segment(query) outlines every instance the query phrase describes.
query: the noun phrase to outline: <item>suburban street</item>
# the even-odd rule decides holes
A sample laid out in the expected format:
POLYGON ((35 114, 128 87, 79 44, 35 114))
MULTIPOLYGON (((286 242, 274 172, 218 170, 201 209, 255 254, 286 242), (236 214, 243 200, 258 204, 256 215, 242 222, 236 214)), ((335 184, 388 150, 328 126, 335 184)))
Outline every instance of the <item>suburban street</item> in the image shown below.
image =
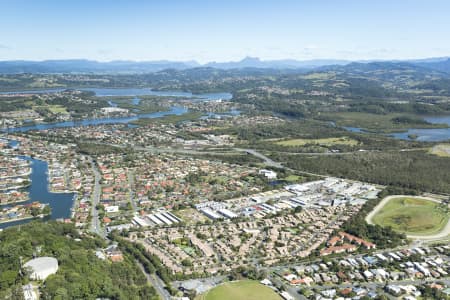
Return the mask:
POLYGON ((143 266, 140 262, 136 260, 136 262, 139 267, 143 273, 146 277, 150 285, 154 287, 161 299, 166 300, 170 300, 171 298, 170 294, 168 292, 164 287, 164 283, 154 274, 148 274, 143 266))

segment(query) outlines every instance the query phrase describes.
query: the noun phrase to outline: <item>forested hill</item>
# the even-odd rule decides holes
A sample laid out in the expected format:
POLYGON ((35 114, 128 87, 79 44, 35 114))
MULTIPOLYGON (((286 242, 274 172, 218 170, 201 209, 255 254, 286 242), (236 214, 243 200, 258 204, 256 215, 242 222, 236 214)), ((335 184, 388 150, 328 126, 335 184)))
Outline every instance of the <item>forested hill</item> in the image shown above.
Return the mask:
POLYGON ((119 299, 158 299, 154 288, 148 285, 145 277, 133 259, 125 255, 124 262, 112 263, 107 260, 102 260, 95 256, 96 249, 106 247, 104 240, 80 234, 71 224, 33 222, 29 224, 9 228, 0 233, 0 299, 22 299, 22 285, 28 283, 28 278, 20 270, 20 260, 27 261, 39 252, 39 256, 49 256, 54 257, 58 260, 59 266, 57 273, 48 277, 41 289, 43 299, 96 299, 100 298, 119 299))

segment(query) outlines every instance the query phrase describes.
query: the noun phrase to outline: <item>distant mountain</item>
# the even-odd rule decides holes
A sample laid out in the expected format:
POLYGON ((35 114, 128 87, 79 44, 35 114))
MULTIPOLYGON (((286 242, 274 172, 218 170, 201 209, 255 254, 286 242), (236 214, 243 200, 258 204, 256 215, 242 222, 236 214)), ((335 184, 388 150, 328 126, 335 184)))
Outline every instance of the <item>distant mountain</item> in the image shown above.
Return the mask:
POLYGON ((226 70, 240 69, 285 70, 285 71, 321 69, 325 68, 330 69, 348 66, 350 70, 360 69, 381 68, 385 69, 391 67, 398 69, 399 67, 410 68, 414 66, 441 72, 450 73, 450 58, 446 57, 421 59, 416 60, 368 61, 361 61, 355 62, 347 60, 324 59, 308 60, 302 61, 290 59, 278 60, 264 60, 254 57, 247 57, 239 61, 223 62, 212 62, 201 65, 195 61, 180 62, 163 60, 159 61, 145 61, 141 62, 131 61, 121 61, 101 62, 81 59, 65 60, 25 61, 20 60, 14 61, 0 61, 0 74, 29 73, 141 73, 151 73, 169 69, 176 70, 183 70, 201 67, 226 70))
POLYGON ((435 70, 443 72, 450 73, 450 58, 445 58, 447 59, 437 60, 432 60, 415 62, 416 65, 435 70))
POLYGON ((186 69, 199 66, 199 64, 195 62, 183 62, 161 61, 140 62, 126 61, 121 61, 101 62, 86 60, 47 60, 45 61, 0 61, 0 73, 142 73, 155 72, 167 69, 186 69))
POLYGON ((342 60, 322 59, 301 61, 288 59, 284 60, 261 60, 255 57, 247 57, 242 60, 234 62, 221 62, 223 63, 214 62, 208 63, 204 66, 222 69, 229 69, 252 68, 259 68, 282 69, 296 69, 303 68, 308 69, 328 65, 344 65, 350 63, 350 61, 342 60))

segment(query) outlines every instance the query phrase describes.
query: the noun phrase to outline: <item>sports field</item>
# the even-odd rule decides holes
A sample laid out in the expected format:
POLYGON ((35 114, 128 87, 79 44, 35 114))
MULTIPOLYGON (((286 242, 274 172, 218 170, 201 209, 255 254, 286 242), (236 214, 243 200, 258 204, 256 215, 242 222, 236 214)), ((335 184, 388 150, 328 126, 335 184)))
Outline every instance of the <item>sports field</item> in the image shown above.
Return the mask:
POLYGON ((394 230, 408 234, 415 235, 431 235, 439 232, 444 229, 448 222, 450 217, 448 212, 445 208, 441 207, 440 203, 426 199, 417 197, 391 197, 375 214, 371 219, 374 224, 378 224, 382 226, 391 226, 394 230))
POLYGON ((196 300, 263 300, 278 300, 282 299, 277 293, 268 287, 265 286, 256 281, 248 280, 239 281, 226 283, 222 284, 203 294, 196 297, 196 300))

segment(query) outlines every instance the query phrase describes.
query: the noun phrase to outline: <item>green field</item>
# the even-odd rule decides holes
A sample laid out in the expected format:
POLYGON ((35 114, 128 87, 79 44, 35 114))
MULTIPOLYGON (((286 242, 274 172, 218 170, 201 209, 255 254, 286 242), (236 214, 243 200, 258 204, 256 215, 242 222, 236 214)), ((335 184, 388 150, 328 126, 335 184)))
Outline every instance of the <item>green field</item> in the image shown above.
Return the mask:
POLYGON ((434 234, 442 230, 449 220, 449 213, 437 203, 432 201, 421 198, 403 197, 391 198, 372 219, 373 223, 383 226, 391 226, 394 230, 408 234, 434 234))
POLYGON ((49 107, 48 107, 51 112, 56 114, 57 113, 68 114, 68 113, 65 107, 64 107, 60 105, 49 105, 49 107))
POLYGON ((280 300, 281 298, 277 293, 268 287, 265 286, 256 281, 246 280, 241 281, 226 283, 221 285, 203 294, 196 297, 196 300, 230 300, 228 299, 237 300, 280 300))
POLYGON ((314 144, 315 145, 323 145, 327 146, 340 145, 345 145, 354 146, 358 144, 359 143, 355 140, 347 137, 335 137, 337 138, 333 138, 311 139, 293 139, 277 141, 276 144, 283 146, 301 146, 314 144))

